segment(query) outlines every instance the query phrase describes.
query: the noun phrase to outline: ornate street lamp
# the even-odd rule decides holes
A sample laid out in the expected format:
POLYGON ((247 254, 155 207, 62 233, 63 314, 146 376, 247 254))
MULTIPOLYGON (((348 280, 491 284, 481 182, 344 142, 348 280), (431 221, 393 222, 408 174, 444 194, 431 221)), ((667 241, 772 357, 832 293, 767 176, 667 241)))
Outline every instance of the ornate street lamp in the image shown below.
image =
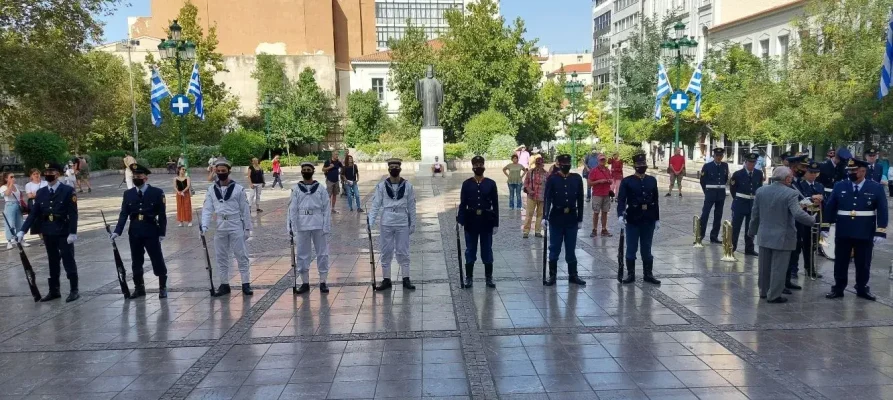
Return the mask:
MULTIPOLYGON (((190 41, 182 39, 182 28, 175 19, 169 28, 169 36, 167 40, 163 40, 158 46, 159 52, 163 60, 171 60, 175 62, 175 66, 178 78, 178 94, 182 95, 185 94, 183 76, 181 67, 183 61, 192 61, 196 59, 196 45, 190 41)), ((183 153, 184 163, 188 170, 188 159, 186 156, 186 126, 183 119, 186 115, 180 115, 179 124, 181 140, 181 152, 183 153)))
MULTIPOLYGON (((680 88, 682 84, 681 67, 684 63, 686 58, 692 58, 696 56, 697 52, 698 42, 692 38, 687 37, 684 33, 686 26, 683 22, 678 22, 673 27, 675 34, 675 38, 665 40, 661 44, 661 55, 666 58, 675 58, 676 72, 676 79, 677 77, 676 87, 680 88)), ((680 143, 679 132, 679 113, 676 111, 675 120, 675 134, 674 147, 678 148, 680 143)))
POLYGON ((568 99, 571 119, 571 123, 567 131, 571 138, 572 144, 572 166, 576 167, 576 139, 578 129, 577 124, 580 114, 578 107, 578 99, 582 96, 584 89, 584 84, 577 80, 577 73, 572 71, 571 80, 565 83, 564 91, 567 99, 568 99))

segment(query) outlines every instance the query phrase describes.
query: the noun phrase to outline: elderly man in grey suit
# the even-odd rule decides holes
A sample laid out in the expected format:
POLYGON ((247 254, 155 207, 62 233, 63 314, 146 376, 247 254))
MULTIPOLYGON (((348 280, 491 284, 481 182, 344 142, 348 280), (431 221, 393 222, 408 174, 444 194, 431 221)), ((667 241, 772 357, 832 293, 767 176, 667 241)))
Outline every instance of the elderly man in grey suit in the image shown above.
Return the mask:
POLYGON ((793 173, 789 167, 778 167, 773 170, 771 185, 761 187, 756 192, 752 210, 749 233, 757 238, 756 242, 760 249, 758 261, 759 267, 758 285, 761 298, 769 298, 768 303, 784 303, 788 299, 781 296, 783 291, 791 252, 796 248, 797 233, 795 222, 810 226, 816 221, 802 209, 810 200, 799 201, 799 192, 792 187, 793 173))

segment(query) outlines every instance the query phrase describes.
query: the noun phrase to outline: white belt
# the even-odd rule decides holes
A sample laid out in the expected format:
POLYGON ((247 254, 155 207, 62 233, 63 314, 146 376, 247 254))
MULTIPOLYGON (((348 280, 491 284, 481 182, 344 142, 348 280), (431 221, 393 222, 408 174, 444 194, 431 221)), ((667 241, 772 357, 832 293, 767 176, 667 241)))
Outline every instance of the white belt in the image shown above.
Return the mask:
POLYGON ((725 185, 706 185, 704 186, 708 189, 725 189, 725 185))
POLYGON ((752 200, 756 197, 753 195, 749 195, 740 193, 736 193, 736 197, 752 200))
POLYGON ((853 217, 860 216, 874 216, 876 215, 876 211, 853 211, 839 210, 837 214, 840 216, 849 216, 853 217))
POLYGON ((316 208, 313 208, 309 209, 298 209, 297 211, 298 215, 313 215, 314 213, 314 211, 320 211, 323 209, 316 208))
POLYGON ((830 193, 833 192, 833 188, 824 188, 824 190, 826 193, 830 193))
POLYGON ((218 214, 218 217, 223 220, 225 221, 230 220, 234 220, 238 217, 240 219, 241 219, 241 215, 239 214, 218 214))
POLYGON ((388 210, 392 212, 404 212, 408 209, 405 207, 385 207, 385 210, 388 210))

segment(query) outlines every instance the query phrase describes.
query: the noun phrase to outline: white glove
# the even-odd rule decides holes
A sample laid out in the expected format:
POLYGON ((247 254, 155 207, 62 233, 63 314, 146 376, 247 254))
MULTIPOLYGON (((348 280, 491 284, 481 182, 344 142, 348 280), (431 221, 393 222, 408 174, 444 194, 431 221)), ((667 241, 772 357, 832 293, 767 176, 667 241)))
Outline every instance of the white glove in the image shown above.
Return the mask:
POLYGON ((206 226, 200 226, 200 233, 204 234, 204 233, 208 231, 208 227, 206 226))
POLYGON ((542 225, 546 228, 550 227, 549 226, 549 222, 548 219, 543 219, 542 221, 542 225))
POLYGON ((880 243, 886 240, 885 239, 885 238, 879 236, 875 236, 873 239, 873 242, 876 244, 880 243))
POLYGON ((251 231, 247 229, 245 229, 244 234, 245 232, 246 241, 250 241, 254 238, 251 235, 251 231))
POLYGON ((112 232, 109 236, 110 241, 114 242, 116 238, 118 238, 120 235, 114 232, 112 232))
POLYGON ((159 238, 159 242, 163 242, 165 238, 165 236, 160 236, 159 238))
POLYGON ((73 244, 77 239, 77 235, 75 234, 69 234, 67 238, 67 243, 69 244, 73 244))
POLYGON ((660 221, 656 221, 655 226, 655 231, 660 230, 661 225, 660 221))
POLYGON ((822 238, 826 238, 825 239, 829 238, 829 232, 823 231, 821 233, 822 238))
POLYGON ((415 232, 416 226, 414 225, 410 225, 409 229, 409 233, 412 234, 415 232))
POLYGON ((25 233, 23 231, 19 231, 18 233, 17 231, 16 238, 17 242, 19 243, 23 242, 25 233))
POLYGON ((492 231, 492 235, 496 235, 498 231, 498 227, 494 227, 492 231))
POLYGON ((619 220, 620 225, 625 225, 626 223, 625 218, 623 216, 619 216, 621 217, 618 217, 618 222, 619 220))

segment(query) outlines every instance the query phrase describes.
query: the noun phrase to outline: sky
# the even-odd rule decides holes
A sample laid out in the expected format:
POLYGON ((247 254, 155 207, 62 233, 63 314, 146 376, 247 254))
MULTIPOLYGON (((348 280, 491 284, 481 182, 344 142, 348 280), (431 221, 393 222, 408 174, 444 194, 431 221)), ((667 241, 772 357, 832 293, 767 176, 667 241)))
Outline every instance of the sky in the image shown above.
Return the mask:
MULTIPOLYGON (((580 52, 591 49, 591 0, 501 0, 501 12, 508 22, 520 17, 525 21, 528 39, 539 38, 538 45, 547 47, 551 52, 562 53, 580 52)), ((148 16, 150 0, 129 0, 130 5, 120 6, 113 15, 101 18, 105 23, 105 41, 113 41, 127 38, 127 16, 148 16)))

